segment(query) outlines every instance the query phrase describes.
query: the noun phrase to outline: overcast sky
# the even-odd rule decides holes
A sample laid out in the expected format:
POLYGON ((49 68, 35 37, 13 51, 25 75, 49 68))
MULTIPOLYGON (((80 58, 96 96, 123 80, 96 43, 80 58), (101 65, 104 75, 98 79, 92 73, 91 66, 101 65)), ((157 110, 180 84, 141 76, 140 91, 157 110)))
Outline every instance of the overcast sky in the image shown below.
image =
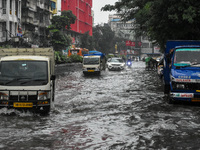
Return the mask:
POLYGON ((115 2, 119 1, 117 0, 93 0, 93 8, 92 8, 94 12, 94 21, 95 25, 103 23, 107 23, 108 21, 108 16, 109 14, 113 14, 116 12, 110 12, 108 11, 104 12, 106 11, 101 11, 101 8, 107 4, 111 4, 111 5, 115 4, 115 2))
MULTIPOLYGON (((119 1, 117 0, 93 0, 93 6, 92 10, 94 11, 94 21, 95 25, 103 23, 107 23, 108 22, 108 18, 109 14, 113 14, 116 12, 110 12, 108 11, 104 12, 106 11, 101 11, 101 8, 107 4, 111 4, 111 5, 115 4, 115 2, 119 1)), ((58 11, 61 10, 61 0, 58 0, 58 11)))

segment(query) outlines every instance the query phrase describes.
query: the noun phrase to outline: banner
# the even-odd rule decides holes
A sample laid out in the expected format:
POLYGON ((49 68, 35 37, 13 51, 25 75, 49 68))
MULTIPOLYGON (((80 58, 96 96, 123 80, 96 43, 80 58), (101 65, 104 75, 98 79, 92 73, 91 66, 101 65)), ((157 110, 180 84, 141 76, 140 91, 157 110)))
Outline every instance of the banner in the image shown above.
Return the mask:
POLYGON ((126 41, 126 46, 131 46, 131 41, 126 41))
POLYGON ((130 47, 131 46, 135 46, 135 42, 131 41, 130 47))
MULTIPOLYGON (((136 42, 135 41, 131 41, 129 40, 127 41, 126 42, 126 46, 130 46, 135 47, 136 46, 136 42)), ((140 47, 142 43, 140 42, 138 42, 138 44, 140 47)))

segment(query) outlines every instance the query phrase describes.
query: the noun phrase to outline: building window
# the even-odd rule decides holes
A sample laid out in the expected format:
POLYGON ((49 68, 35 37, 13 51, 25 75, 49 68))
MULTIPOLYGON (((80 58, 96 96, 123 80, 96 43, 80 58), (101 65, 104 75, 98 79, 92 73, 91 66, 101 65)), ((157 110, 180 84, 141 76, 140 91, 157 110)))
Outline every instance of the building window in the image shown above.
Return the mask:
POLYGON ((51 4, 51 11, 54 11, 56 8, 56 3, 52 1, 51 4))
POLYGON ((6 14, 6 8, 7 4, 6 6, 7 2, 6 0, 2 0, 2 4, 3 14, 6 14))
POLYGON ((18 1, 15 1, 15 15, 18 16, 18 1))
POLYGON ((10 0, 10 13, 12 16, 12 0, 10 0))
POLYGON ((43 14, 41 12, 39 17, 40 23, 43 23, 43 14))
POLYGON ((142 47, 145 48, 150 48, 149 43, 142 43, 142 47))
POLYGON ((9 32, 11 38, 12 36, 12 22, 10 22, 10 29, 9 32))
POLYGON ((19 6, 18 11, 18 17, 19 19, 21 15, 20 11, 21 13, 21 1, 19 1, 19 3, 18 8, 19 6))
POLYGON ((6 32, 7 34, 6 29, 6 22, 2 22, 2 27, 3 37, 6 37, 6 32))
POLYGON ((17 33, 17 23, 15 23, 15 32, 14 34, 16 37, 17 33))

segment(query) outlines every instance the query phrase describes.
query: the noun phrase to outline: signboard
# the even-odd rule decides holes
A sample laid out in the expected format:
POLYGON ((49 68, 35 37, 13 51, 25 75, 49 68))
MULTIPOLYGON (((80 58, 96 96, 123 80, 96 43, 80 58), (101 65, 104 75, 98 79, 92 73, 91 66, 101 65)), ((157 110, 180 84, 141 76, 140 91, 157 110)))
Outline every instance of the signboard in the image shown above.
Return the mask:
POLYGON ((131 41, 130 47, 131 46, 135 46, 135 42, 131 41))
MULTIPOLYGON (((131 41, 129 40, 127 41, 126 42, 126 46, 130 46, 135 47, 136 46, 136 42, 135 41, 131 41)), ((142 43, 140 42, 138 42, 138 44, 140 47, 142 43)))
POLYGON ((160 53, 160 47, 156 46, 154 46, 154 53, 160 53))
POLYGON ((126 46, 131 46, 131 41, 126 41, 126 46))

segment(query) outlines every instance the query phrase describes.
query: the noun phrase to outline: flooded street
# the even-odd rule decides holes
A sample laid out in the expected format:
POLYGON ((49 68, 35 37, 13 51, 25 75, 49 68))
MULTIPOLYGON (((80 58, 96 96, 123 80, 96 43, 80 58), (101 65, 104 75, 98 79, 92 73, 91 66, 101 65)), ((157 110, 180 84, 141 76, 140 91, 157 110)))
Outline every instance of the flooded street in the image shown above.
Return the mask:
POLYGON ((5 150, 58 150, 125 150, 144 150, 148 149, 177 150, 195 150, 200 148, 199 140, 200 140, 200 106, 181 104, 169 105, 164 98, 162 84, 155 71, 146 71, 144 62, 133 62, 133 66, 122 71, 105 71, 99 76, 84 76, 81 69, 81 64, 64 64, 56 67, 57 78, 56 81, 56 94, 54 107, 49 116, 42 116, 28 112, 19 112, 15 110, 0 109, 0 149, 5 150))

